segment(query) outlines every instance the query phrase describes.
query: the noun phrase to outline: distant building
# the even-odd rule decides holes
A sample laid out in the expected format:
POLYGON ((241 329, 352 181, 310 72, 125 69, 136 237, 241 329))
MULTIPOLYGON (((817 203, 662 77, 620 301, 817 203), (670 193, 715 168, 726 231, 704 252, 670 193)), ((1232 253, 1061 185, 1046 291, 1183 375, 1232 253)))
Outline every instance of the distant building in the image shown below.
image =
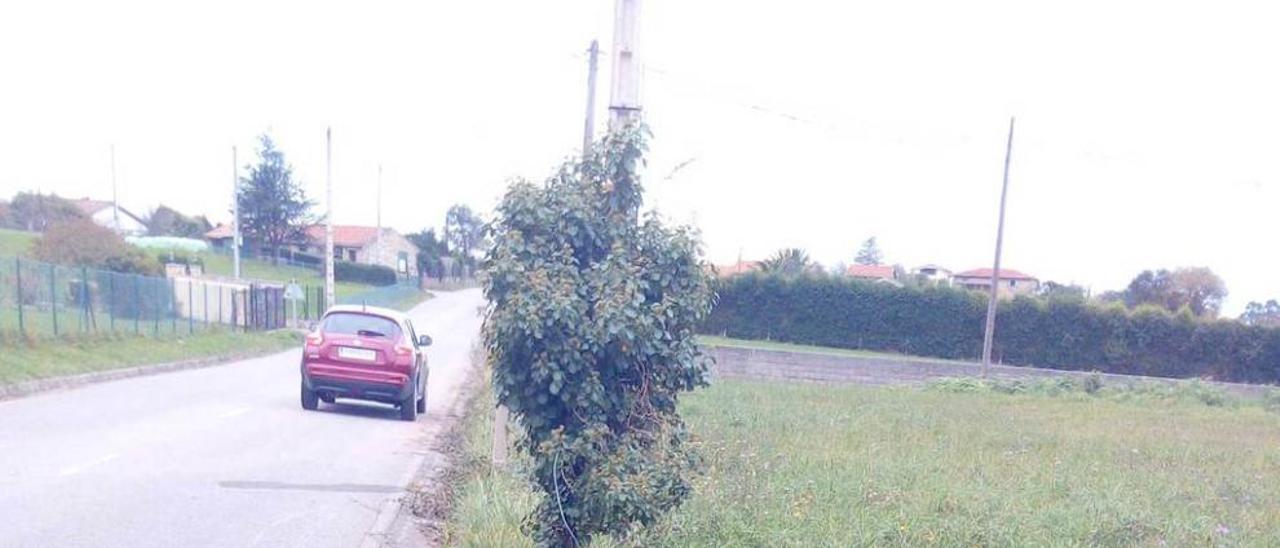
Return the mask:
POLYGON ((210 246, 216 249, 231 249, 232 245, 233 233, 232 226, 220 223, 215 227, 204 234, 204 238, 209 242, 210 246))
POLYGON ((912 273, 921 278, 940 284, 948 285, 952 283, 952 272, 947 268, 934 264, 926 264, 913 269, 912 273))
MULTIPOLYGON (((380 233, 377 227, 351 225, 334 225, 334 259, 365 264, 378 264, 392 269, 401 276, 417 276, 417 246, 393 229, 383 227, 380 233)), ((312 225, 305 230, 305 240, 288 245, 288 250, 320 256, 324 255, 326 240, 325 225, 312 225)), ((221 224, 204 235, 213 247, 220 249, 230 249, 233 234, 230 226, 221 224)), ((254 248, 253 243, 246 241, 245 248, 254 248)))
MULTIPOLYGON (((380 233, 377 227, 351 225, 334 225, 333 229, 334 255, 335 259, 366 264, 376 264, 389 267, 402 276, 417 276, 417 246, 393 229, 384 227, 380 233)), ((307 243, 299 247, 299 251, 312 253, 323 256, 326 243, 326 230, 324 225, 314 225, 306 229, 307 243)))
MULTIPOLYGON (((1037 278, 1011 269, 1001 269, 997 278, 997 294, 1001 297, 1010 297, 1018 295, 1026 295, 1035 293, 1039 288, 1040 283, 1037 278)), ((974 290, 986 292, 990 290, 993 269, 987 268, 981 268, 957 273, 952 276, 954 286, 974 290)))
POLYGON ((100 225, 111 229, 122 236, 135 236, 147 234, 147 225, 141 218, 122 207, 108 201, 93 200, 86 197, 79 200, 71 201, 82 213, 100 225))
POLYGON ((759 270, 759 263, 755 261, 739 261, 735 263, 727 265, 717 265, 713 267, 717 276, 723 278, 755 271, 759 270))
POLYGON ((890 265, 868 265, 854 264, 848 266, 845 272, 846 276, 857 279, 900 285, 896 278, 895 268, 890 265))

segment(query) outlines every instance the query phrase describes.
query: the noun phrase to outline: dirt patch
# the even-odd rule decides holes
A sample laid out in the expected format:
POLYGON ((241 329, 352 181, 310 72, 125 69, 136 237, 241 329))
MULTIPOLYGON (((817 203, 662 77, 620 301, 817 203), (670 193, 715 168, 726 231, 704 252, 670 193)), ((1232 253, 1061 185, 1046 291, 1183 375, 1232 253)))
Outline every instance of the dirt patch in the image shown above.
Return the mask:
POLYGON ((424 466, 405 499, 405 507, 411 512, 416 526, 425 539, 427 546, 443 546, 447 544, 446 523, 451 515, 456 489, 463 481, 467 471, 477 463, 467 462, 465 430, 468 416, 476 410, 473 402, 482 387, 488 386, 479 378, 485 374, 483 352, 477 348, 472 353, 473 365, 452 410, 441 416, 444 431, 426 448, 437 457, 424 466))

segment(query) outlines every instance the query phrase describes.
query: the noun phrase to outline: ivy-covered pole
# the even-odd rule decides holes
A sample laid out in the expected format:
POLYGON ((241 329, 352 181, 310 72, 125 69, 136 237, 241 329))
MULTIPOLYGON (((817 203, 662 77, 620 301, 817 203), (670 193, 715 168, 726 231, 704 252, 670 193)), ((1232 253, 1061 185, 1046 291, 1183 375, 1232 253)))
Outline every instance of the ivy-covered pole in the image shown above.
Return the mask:
POLYGON ((483 330, 498 404, 506 406, 523 432, 518 449, 530 456, 532 478, 543 494, 530 518, 532 537, 541 546, 585 545, 596 534, 624 535, 634 527, 652 524, 691 493, 691 480, 701 461, 687 443, 687 434, 676 405, 680 394, 703 385, 710 360, 696 343, 695 328, 709 312, 715 299, 708 264, 702 259, 700 242, 693 228, 666 226, 655 213, 641 218, 642 187, 636 172, 646 150, 646 131, 638 125, 617 127, 583 159, 572 159, 542 186, 519 181, 506 192, 492 225, 494 244, 485 259, 484 290, 489 303, 483 330))

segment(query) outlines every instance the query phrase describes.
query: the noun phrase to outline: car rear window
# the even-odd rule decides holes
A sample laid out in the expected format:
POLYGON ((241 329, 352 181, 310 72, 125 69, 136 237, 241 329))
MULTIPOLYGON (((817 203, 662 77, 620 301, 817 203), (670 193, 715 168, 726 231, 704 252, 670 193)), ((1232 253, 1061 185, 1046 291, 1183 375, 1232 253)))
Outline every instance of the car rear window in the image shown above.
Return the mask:
POLYGON ((322 332, 327 333, 372 336, 385 336, 389 338, 397 338, 400 334, 400 330, 396 322, 383 317, 363 314, 349 313, 334 313, 325 318, 322 328, 322 332))

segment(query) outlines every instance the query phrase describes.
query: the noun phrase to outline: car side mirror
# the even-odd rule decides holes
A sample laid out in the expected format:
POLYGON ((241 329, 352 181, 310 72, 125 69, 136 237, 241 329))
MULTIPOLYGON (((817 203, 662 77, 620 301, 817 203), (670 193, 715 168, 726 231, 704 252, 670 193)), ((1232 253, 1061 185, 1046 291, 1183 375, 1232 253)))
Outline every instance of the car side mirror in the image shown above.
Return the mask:
POLYGON ((418 337, 417 346, 424 347, 432 345, 432 338, 427 335, 421 335, 418 337))

